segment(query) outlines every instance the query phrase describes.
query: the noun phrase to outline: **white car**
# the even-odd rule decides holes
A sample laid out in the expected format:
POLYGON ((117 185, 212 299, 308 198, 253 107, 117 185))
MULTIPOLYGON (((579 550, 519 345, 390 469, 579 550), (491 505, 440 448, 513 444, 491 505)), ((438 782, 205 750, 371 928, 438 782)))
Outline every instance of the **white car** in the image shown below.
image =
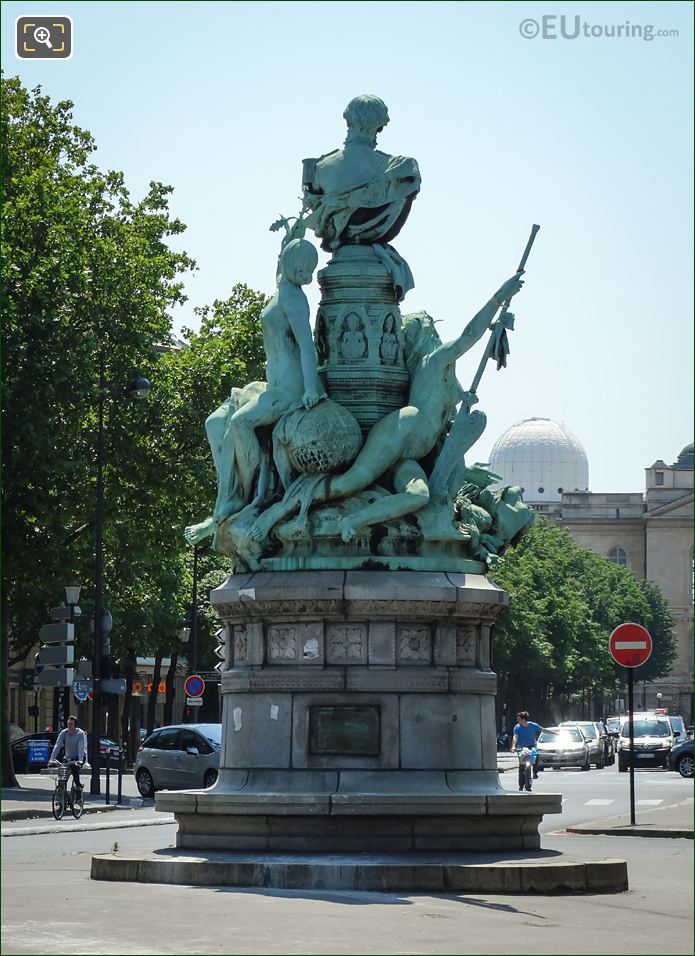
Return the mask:
MULTIPOLYGON (((635 768, 666 767, 675 736, 667 716, 646 713, 634 714, 634 764, 635 768)), ((627 772, 630 761, 630 730, 629 721, 626 717, 621 720, 621 727, 618 739, 618 772, 627 772)))

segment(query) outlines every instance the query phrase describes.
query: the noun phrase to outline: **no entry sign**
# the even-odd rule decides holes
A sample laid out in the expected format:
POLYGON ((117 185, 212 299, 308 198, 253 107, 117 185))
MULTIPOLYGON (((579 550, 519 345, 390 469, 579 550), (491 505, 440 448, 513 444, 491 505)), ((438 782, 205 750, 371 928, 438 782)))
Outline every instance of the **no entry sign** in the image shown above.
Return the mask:
POLYGON ((184 686, 187 696, 193 698, 202 696, 205 688, 205 682, 199 675, 192 675, 187 678, 184 686))
POLYGON ((633 623, 625 623, 618 626, 612 633, 609 640, 609 647, 612 657, 619 665, 631 668, 638 667, 646 662, 652 653, 652 640, 648 631, 641 625, 633 623))

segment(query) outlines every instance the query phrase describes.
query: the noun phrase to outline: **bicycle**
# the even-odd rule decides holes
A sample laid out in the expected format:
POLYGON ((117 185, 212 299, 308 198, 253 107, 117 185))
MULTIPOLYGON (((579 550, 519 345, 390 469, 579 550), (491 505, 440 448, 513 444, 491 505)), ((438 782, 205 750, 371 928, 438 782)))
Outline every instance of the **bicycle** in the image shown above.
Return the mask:
POLYGON ((79 819, 82 815, 84 808, 84 791, 82 785, 78 788, 73 781, 69 791, 67 787, 67 782, 70 777, 74 761, 57 764, 49 765, 49 772, 55 773, 55 786, 52 796, 52 810, 55 820, 61 820, 67 809, 71 809, 74 818, 79 819))
POLYGON ((525 747, 516 749, 517 756, 519 761, 519 791, 525 790, 529 793, 532 789, 532 778, 533 770, 537 760, 538 752, 536 747, 525 747))

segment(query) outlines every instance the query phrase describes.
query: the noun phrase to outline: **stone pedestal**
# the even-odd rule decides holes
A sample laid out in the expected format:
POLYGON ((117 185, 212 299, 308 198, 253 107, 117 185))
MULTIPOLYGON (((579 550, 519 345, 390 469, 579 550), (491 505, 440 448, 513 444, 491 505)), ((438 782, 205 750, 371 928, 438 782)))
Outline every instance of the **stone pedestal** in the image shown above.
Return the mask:
POLYGON ((226 627, 226 668, 222 674, 223 726, 220 772, 217 784, 208 791, 158 793, 156 808, 174 812, 179 824, 178 847, 241 850, 349 852, 370 851, 538 849, 538 825, 544 813, 561 812, 560 795, 510 794, 500 787, 497 770, 494 700, 497 680, 490 668, 490 631, 507 604, 507 594, 483 576, 475 574, 361 571, 321 571, 313 572, 263 572, 233 576, 211 594, 212 603, 226 627))

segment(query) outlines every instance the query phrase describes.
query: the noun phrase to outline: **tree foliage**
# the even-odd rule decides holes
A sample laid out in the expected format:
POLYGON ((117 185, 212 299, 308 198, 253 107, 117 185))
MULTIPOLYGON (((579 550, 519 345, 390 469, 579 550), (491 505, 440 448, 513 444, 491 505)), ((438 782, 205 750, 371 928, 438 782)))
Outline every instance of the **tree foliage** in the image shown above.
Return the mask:
POLYGON ((510 595, 510 606, 493 633, 493 664, 501 680, 501 697, 506 695, 511 715, 521 706, 525 709, 533 707, 543 720, 575 716, 568 709, 579 706, 599 711, 624 681, 624 670, 613 662, 608 647, 609 635, 618 624, 628 621, 642 624, 652 633, 655 649, 650 661, 636 672, 638 679, 649 680, 666 675, 676 652, 671 620, 665 600, 654 583, 637 580, 631 570, 620 567, 600 556, 576 545, 570 533, 541 519, 532 527, 516 549, 509 551, 492 576, 510 595))
MULTIPOLYGON (((115 618, 111 652, 117 660, 141 655, 180 651, 178 631, 191 606, 192 555, 181 534, 185 523, 210 513, 215 495, 214 472, 204 430, 204 418, 228 396, 231 387, 264 375, 259 315, 266 298, 238 285, 228 299, 201 310, 201 332, 187 332, 183 349, 171 337, 172 310, 185 300, 181 278, 196 265, 186 253, 172 250, 169 242, 186 228, 169 212, 170 187, 154 181, 140 201, 130 196, 121 173, 101 171, 92 160, 96 146, 91 135, 74 124, 70 101, 54 103, 37 88, 29 92, 17 78, 2 79, 4 337, 3 342, 3 541, 2 564, 3 648, 5 663, 23 658, 34 644, 49 607, 62 599, 63 585, 79 579, 84 587, 80 603, 87 618, 93 603, 96 493, 96 446, 100 358, 104 358, 107 383, 105 461, 104 602, 115 618), (154 383, 149 403, 133 403, 125 398, 126 384, 137 371, 154 383)), ((225 567, 221 558, 201 556, 201 598, 208 574, 218 582, 225 567)), ((79 627, 77 653, 90 654, 88 627, 79 627)), ((200 617, 204 637, 210 625, 205 611, 200 617)))

